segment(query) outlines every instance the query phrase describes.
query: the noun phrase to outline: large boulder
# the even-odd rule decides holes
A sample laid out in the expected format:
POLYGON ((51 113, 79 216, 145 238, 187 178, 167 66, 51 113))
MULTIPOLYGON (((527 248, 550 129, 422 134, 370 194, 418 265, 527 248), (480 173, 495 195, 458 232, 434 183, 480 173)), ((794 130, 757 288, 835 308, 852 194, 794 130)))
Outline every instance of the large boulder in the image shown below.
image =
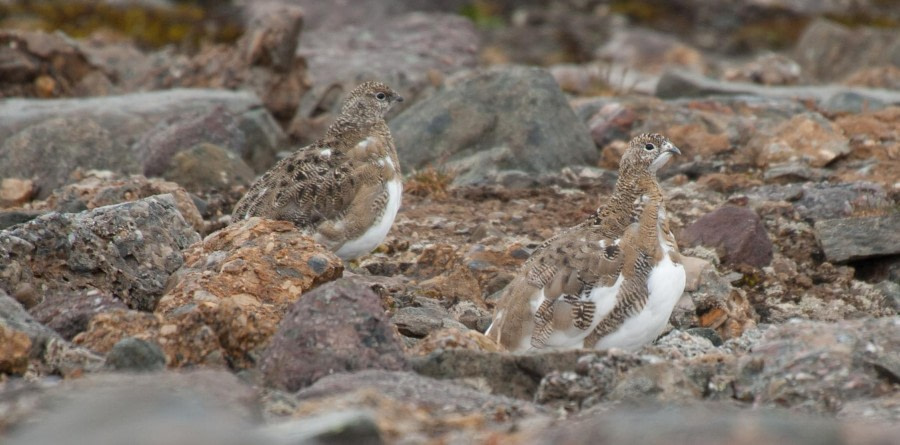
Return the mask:
POLYGON ((108 169, 121 173, 149 172, 160 175, 172 156, 201 142, 214 142, 234 152, 257 171, 263 171, 274 163, 277 150, 284 136, 279 126, 253 93, 195 89, 173 89, 173 90, 91 98, 50 100, 12 99, 0 103, 0 155, 6 162, 0 163, 0 177, 34 178, 39 189, 38 197, 46 197, 56 187, 67 182, 69 175, 76 169, 108 169))
POLYGON ((725 206, 703 216, 685 229, 682 238, 684 243, 691 246, 702 245, 716 249, 723 263, 730 265, 744 264, 759 267, 767 266, 771 261, 773 256, 773 247, 761 219, 753 210, 743 207, 725 206))
POLYGON ((324 376, 337 372, 371 369, 402 370, 407 368, 401 343, 383 308, 379 298, 369 287, 351 280, 343 279, 324 285, 304 296, 291 307, 262 357, 261 369, 268 384, 285 390, 294 391, 312 384, 324 376))
POLYGON ((152 311, 161 295, 168 276, 181 266, 184 258, 181 251, 200 238, 197 232, 186 223, 171 195, 158 195, 138 201, 103 207, 76 214, 50 213, 9 230, 0 232, 0 288, 14 295, 37 290, 44 292, 63 292, 87 288, 93 288, 114 294, 132 308, 152 311))
POLYGON ((540 173, 554 171, 570 165, 595 164, 598 154, 587 129, 575 115, 552 76, 541 68, 515 67, 474 71, 464 76, 427 99, 415 104, 391 121, 401 162, 413 169, 442 163, 456 174, 455 184, 469 184, 483 181, 488 175, 505 170, 519 170, 528 173, 540 173))

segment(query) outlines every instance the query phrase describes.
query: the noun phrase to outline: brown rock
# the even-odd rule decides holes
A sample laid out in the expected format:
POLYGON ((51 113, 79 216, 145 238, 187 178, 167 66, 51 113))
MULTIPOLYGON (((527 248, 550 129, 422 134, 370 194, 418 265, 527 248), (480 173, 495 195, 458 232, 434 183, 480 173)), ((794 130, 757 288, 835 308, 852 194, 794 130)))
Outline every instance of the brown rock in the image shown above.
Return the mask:
POLYGON ((236 363, 244 363, 247 353, 264 344, 274 332, 284 313, 305 292, 323 283, 340 277, 343 267, 339 259, 309 238, 299 233, 291 223, 254 218, 227 227, 185 250, 185 265, 170 277, 167 289, 155 310, 167 320, 181 320, 184 315, 193 313, 215 332, 228 357, 236 363))
POLYGON ((81 289, 70 292, 56 292, 45 294, 43 300, 34 307, 29 308, 29 313, 38 321, 60 334, 63 338, 70 340, 77 334, 86 330, 90 321, 95 315, 115 309, 127 309, 126 305, 107 292, 103 292, 95 289, 81 289))
POLYGON ((0 323, 0 374, 24 374, 27 368, 31 346, 31 340, 27 334, 7 327, 0 323))
POLYGON ((411 353, 415 355, 427 355, 437 350, 450 349, 463 349, 488 352, 501 352, 502 348, 492 340, 479 332, 471 330, 462 330, 454 328, 445 328, 430 333, 424 338, 412 349, 411 353))
POLYGON ((329 283, 309 293, 294 304, 281 323, 269 346, 262 355, 260 368, 268 384, 291 392, 307 386, 332 373, 369 369, 403 370, 407 368, 399 338, 390 323, 377 295, 367 287, 353 280, 344 279, 329 283))
POLYGON ((805 113, 796 116, 769 131, 760 132, 748 142, 747 153, 753 156, 752 160, 757 166, 762 167, 780 163, 803 161, 814 167, 824 167, 839 157, 850 153, 849 141, 843 134, 838 126, 816 113, 805 113))
POLYGON ((681 42, 674 36, 661 33, 647 29, 640 29, 628 27, 626 31, 616 33, 603 47, 598 50, 597 55, 600 59, 649 73, 659 74, 667 68, 674 66, 701 73, 706 70, 706 62, 702 54, 697 50, 681 42))
POLYGON ((36 190, 34 182, 28 179, 8 178, 3 178, 0 184, 0 207, 13 207, 18 206, 30 200, 36 194, 36 190))
POLYGON ((416 260, 416 267, 411 271, 413 276, 420 279, 418 283, 424 294, 430 297, 455 303, 462 300, 468 300, 481 307, 485 307, 481 289, 478 281, 472 272, 466 265, 464 259, 455 246, 447 244, 435 244, 425 248, 422 253, 416 260))
POLYGON ((768 265, 773 255, 772 243, 769 239, 766 231, 758 215, 753 211, 744 207, 725 206, 705 215, 686 228, 680 239, 687 245, 691 246, 702 245, 716 249, 719 256, 723 263, 731 265, 746 264, 756 267, 762 267, 768 265))
POLYGON ((178 184, 154 178, 147 178, 140 175, 120 176, 107 171, 90 171, 78 174, 82 177, 78 182, 66 185, 54 191, 44 204, 47 208, 64 212, 77 212, 83 210, 92 210, 99 207, 137 200, 160 194, 171 194, 175 201, 176 207, 184 219, 198 232, 204 232, 205 223, 190 195, 178 184))
POLYGON ((698 156, 707 159, 727 150, 731 147, 731 143, 727 134, 721 132, 715 133, 709 131, 706 126, 699 123, 691 123, 684 125, 675 125, 665 130, 664 134, 680 149, 688 159, 698 156))
POLYGON ((701 273, 705 270, 714 267, 710 261, 700 258, 683 255, 682 258, 682 263, 684 267, 686 276, 685 289, 686 292, 696 291, 699 287, 701 282, 701 273))
POLYGON ((214 189, 225 190, 237 185, 249 185, 255 177, 253 170, 235 153, 213 144, 203 143, 181 152, 172 157, 169 168, 162 173, 163 177, 178 184, 194 193, 206 193, 214 189))

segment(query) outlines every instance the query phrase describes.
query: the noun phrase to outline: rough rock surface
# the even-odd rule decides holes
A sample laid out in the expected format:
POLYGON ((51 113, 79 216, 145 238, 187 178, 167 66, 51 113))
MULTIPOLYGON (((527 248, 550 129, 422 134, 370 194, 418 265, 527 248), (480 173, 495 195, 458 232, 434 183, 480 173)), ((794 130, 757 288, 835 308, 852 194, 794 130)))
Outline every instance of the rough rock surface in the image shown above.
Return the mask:
POLYGON ((594 163, 598 155, 590 141, 587 130, 575 117, 558 86, 547 71, 536 68, 513 67, 472 72, 427 99, 412 106, 390 122, 402 163, 413 169, 426 167, 441 159, 444 167, 456 173, 454 184, 482 182, 488 174, 503 170, 520 170, 530 174, 557 170, 565 166, 594 163))
POLYGON ((863 218, 850 218, 819 221, 814 224, 816 236, 821 244, 826 257, 830 262, 842 262, 869 258, 875 256, 896 255, 900 253, 900 213, 893 213, 888 215, 863 218))
POLYGON ((682 242, 689 246, 700 245, 715 248, 723 263, 731 265, 745 264, 757 267, 762 267, 768 265, 772 258, 772 244, 758 215, 752 210, 746 208, 731 206, 725 206, 700 218, 691 225, 686 228, 682 235, 682 242))
POLYGON ((133 202, 98 208, 88 212, 73 214, 50 213, 22 225, 0 233, 0 287, 13 294, 24 287, 62 292, 91 287, 111 293, 134 309, 152 310, 161 296, 166 280, 183 262, 181 250, 199 239, 198 235, 183 219, 171 195, 159 195, 133 202))
POLYGON ((86 330, 91 319, 97 314, 116 309, 126 309, 127 307, 122 301, 115 298, 112 294, 94 289, 80 289, 67 292, 56 292, 45 294, 42 301, 38 304, 28 309, 29 313, 39 322, 52 329, 66 339, 71 340, 78 334, 86 330))
POLYGON ((402 346, 381 305, 380 300, 369 288, 350 280, 339 280, 323 286, 304 296, 293 305, 282 321, 268 348, 262 355, 260 367, 268 384, 291 391, 303 388, 332 373, 368 369, 402 370, 408 368, 402 353, 402 346))

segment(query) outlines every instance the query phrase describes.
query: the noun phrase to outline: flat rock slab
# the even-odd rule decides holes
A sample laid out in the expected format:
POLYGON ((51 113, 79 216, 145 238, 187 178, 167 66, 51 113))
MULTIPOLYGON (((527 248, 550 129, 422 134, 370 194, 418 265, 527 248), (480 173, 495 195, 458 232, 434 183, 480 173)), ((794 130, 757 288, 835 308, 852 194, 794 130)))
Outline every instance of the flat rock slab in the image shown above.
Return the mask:
POLYGON ((862 218, 850 218, 826 220, 816 222, 814 226, 816 236, 821 244, 827 259, 832 262, 843 262, 887 255, 900 254, 900 213, 893 213, 888 215, 862 218))

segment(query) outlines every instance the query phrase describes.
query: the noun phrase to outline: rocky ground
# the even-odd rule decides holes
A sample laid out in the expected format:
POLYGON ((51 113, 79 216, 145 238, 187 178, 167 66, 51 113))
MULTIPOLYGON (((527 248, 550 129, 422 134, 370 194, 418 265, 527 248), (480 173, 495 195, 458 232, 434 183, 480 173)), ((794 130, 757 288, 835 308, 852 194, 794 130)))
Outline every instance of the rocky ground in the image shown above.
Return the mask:
POLYGON ((403 0, 324 3, 286 0, 262 2, 72 2, 68 8, 33 8, 30 2, 0 1, 0 271, 0 435, 5 443, 305 443, 893 443, 900 434, 900 5, 881 1, 737 1, 721 7, 698 1, 434 2, 433 7, 403 0), (660 339, 638 351, 573 351, 510 355, 483 336, 500 292, 539 242, 588 216, 613 189, 618 159, 631 135, 663 132, 685 153, 660 173, 673 229, 687 260, 688 286, 660 339), (322 135, 349 87, 369 78, 384 80, 409 99, 388 117, 406 176, 403 206, 388 237, 375 253, 347 265, 284 222, 254 219, 233 225, 228 213, 252 180, 290 150, 322 135))

